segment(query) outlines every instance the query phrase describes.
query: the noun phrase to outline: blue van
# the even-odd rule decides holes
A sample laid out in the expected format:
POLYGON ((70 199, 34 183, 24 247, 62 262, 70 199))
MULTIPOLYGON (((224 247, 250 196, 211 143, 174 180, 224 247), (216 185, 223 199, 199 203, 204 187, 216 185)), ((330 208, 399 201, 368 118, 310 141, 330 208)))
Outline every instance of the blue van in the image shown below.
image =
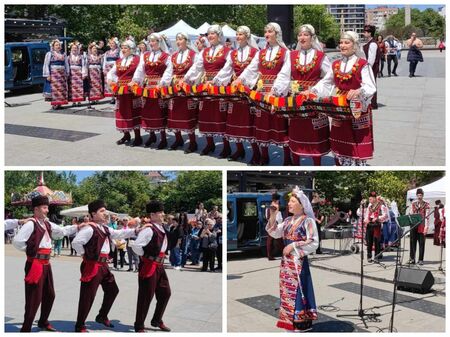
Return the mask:
MULTIPOLYGON (((266 248, 267 232, 264 230, 267 223, 266 213, 266 209, 270 206, 272 193, 267 192, 263 193, 255 193, 247 192, 245 193, 232 193, 227 195, 227 251, 237 251, 260 250, 263 256, 266 254, 266 248)), ((281 195, 280 204, 281 208, 286 208, 287 202, 285 197, 288 192, 277 192, 281 195)))
POLYGON ((11 42, 9 43, 5 43, 5 90, 11 90, 24 88, 37 85, 43 85, 45 81, 43 75, 43 67, 46 53, 51 49, 47 42, 11 42))

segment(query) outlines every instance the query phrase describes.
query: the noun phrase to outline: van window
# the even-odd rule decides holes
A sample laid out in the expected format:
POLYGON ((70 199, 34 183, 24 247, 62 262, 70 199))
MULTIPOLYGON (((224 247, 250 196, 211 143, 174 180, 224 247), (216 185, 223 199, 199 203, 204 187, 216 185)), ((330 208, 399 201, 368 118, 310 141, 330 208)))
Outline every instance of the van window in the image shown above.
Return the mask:
POLYGON ((45 54, 46 56, 47 50, 42 48, 40 49, 33 49, 32 52, 32 62, 35 64, 43 64, 45 59, 45 54))
POLYGON ((256 201, 252 202, 247 202, 243 203, 242 208, 242 215, 245 217, 256 217, 257 215, 257 205, 256 201))
POLYGON ((12 59, 14 63, 22 62, 24 57, 23 52, 21 49, 13 49, 12 52, 12 59))

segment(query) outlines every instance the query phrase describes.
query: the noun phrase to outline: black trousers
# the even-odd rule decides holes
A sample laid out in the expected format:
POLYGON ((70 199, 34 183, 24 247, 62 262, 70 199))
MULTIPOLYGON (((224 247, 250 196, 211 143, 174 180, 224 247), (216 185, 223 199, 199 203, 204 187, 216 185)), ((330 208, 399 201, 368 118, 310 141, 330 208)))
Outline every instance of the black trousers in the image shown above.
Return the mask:
MULTIPOLYGON (((369 224, 367 227, 366 237, 367 245, 367 255, 368 259, 372 259, 372 247, 375 246, 375 256, 376 256, 380 253, 381 249, 380 235, 376 235, 377 229, 378 226, 369 224)), ((379 227, 378 230, 379 232, 379 227)))
POLYGON ((419 261, 423 261, 424 259, 425 243, 425 234, 421 233, 418 232, 418 228, 416 227, 411 230, 410 235, 410 259, 414 261, 415 261, 417 242, 419 243, 419 261))
POLYGON ((386 62, 384 58, 381 58, 380 61, 380 69, 379 73, 382 75, 383 75, 383 71, 385 62, 386 62))
POLYGON ((223 255, 222 248, 222 244, 218 244, 218 247, 215 253, 216 253, 216 255, 218 263, 217 269, 222 269, 222 253, 223 255))
POLYGON ((120 256, 120 265, 122 269, 124 265, 125 254, 125 250, 122 250, 116 249, 114 253, 113 262, 114 268, 117 268, 118 260, 118 253, 120 256))
POLYGON ((398 62, 397 55, 389 55, 388 53, 387 57, 388 71, 388 75, 392 74, 391 73, 391 66, 392 60, 394 63, 394 69, 393 67, 392 73, 396 73, 397 65, 398 67, 398 62))
MULTIPOLYGON (((49 264, 43 266, 43 273, 41 278, 37 284, 29 284, 25 283, 25 308, 24 321, 20 332, 31 332, 31 328, 39 306, 41 306, 41 311, 40 318, 37 325, 44 325, 48 324, 48 318, 52 308, 55 297, 55 294, 53 280, 51 265, 49 264)), ((25 271, 26 275, 28 273, 31 267, 31 262, 26 262, 25 271)))
POLYGON ((417 67, 417 65, 419 61, 410 61, 409 67, 409 71, 410 75, 414 75, 417 67))
POLYGON ((202 270, 205 271, 208 269, 208 264, 211 272, 214 270, 215 254, 215 252, 217 250, 213 250, 209 248, 204 248, 202 249, 203 253, 203 263, 202 270))

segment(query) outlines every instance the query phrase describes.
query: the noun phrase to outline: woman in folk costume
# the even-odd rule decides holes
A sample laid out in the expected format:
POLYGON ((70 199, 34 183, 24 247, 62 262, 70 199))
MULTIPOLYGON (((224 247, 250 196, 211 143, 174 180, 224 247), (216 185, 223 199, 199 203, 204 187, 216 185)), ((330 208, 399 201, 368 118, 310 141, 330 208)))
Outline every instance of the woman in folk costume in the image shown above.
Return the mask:
MULTIPOLYGON (((267 43, 267 47, 259 52, 257 56, 253 59, 249 66, 245 69, 234 83, 234 85, 238 85, 242 83, 247 86, 252 88, 257 84, 257 90, 276 96, 286 96, 289 90, 291 73, 290 54, 282 39, 282 32, 280 26, 273 22, 266 25, 265 30, 265 36, 267 43)), ((253 150, 253 156, 250 164, 259 165, 264 165, 269 163, 269 154, 268 150, 271 143, 280 146, 284 149, 284 165, 290 165, 291 159, 288 141, 288 119, 257 108, 255 119, 255 138, 261 149, 261 154, 257 144, 252 144, 253 150)))
POLYGON ((276 218, 279 206, 276 202, 272 203, 270 209, 270 216, 266 229, 269 235, 274 238, 283 238, 285 245, 281 262, 280 271, 280 301, 279 318, 277 323, 277 327, 292 331, 302 331, 309 330, 312 325, 312 321, 318 319, 312 279, 309 267, 308 255, 315 252, 319 244, 318 234, 313 210, 310 202, 305 194, 296 186, 291 193, 288 205, 288 211, 293 215, 285 219, 282 223, 278 224, 276 218))
POLYGON ((138 44, 137 55, 141 56, 142 55, 147 51, 149 50, 149 47, 147 41, 144 39, 138 44))
MULTIPOLYGON (((114 37, 109 40, 109 45, 110 49, 104 53, 102 62, 103 66, 103 70, 104 78, 106 78, 108 73, 112 68, 117 60, 120 56, 120 51, 119 49, 120 45, 119 41, 117 37, 114 37)), ((110 86, 108 84, 105 80, 104 87, 104 97, 112 97, 111 103, 114 104, 115 102, 114 96, 110 86)))
MULTIPOLYGON (((300 157, 312 157, 315 166, 320 166, 321 162, 321 157, 330 151, 329 136, 329 120, 327 115, 319 113, 314 117, 298 117, 290 118, 289 123, 289 146, 292 153, 293 161, 294 165, 300 165, 300 157)), ((299 27, 298 36, 298 42, 296 50, 291 51, 291 76, 292 80, 297 81, 298 85, 308 88, 314 85, 327 74, 331 72, 331 64, 328 58, 323 51, 322 46, 316 35, 313 26, 307 24, 299 27)), ((292 87, 294 94, 296 85, 294 81, 292 87)))
MULTIPOLYGON (((195 134, 195 129, 197 125, 198 103, 191 98, 178 96, 170 99, 168 110, 168 128, 175 132, 175 142, 170 146, 169 150, 174 150, 184 145, 184 141, 181 133, 182 131, 188 133, 189 137, 189 146, 185 151, 185 153, 191 153, 197 151, 197 146, 195 134)), ((177 83, 178 81, 183 79, 188 70, 191 68, 194 63, 196 55, 196 52, 192 49, 189 38, 187 33, 181 32, 176 35, 176 42, 178 49, 171 57, 171 59, 173 70, 173 83, 177 83)))
MULTIPOLYGON (((210 46, 204 49, 197 57, 195 63, 186 74, 183 80, 190 84, 198 83, 200 77, 204 83, 211 84, 213 79, 224 66, 230 49, 223 45, 223 33, 220 25, 213 25, 208 28, 207 34, 210 46)), ((214 136, 222 136, 224 146, 222 151, 219 155, 220 158, 227 158, 231 153, 231 149, 228 141, 225 136, 228 105, 226 101, 222 99, 206 99, 199 102, 199 115, 198 119, 199 131, 206 136, 207 143, 206 147, 202 150, 201 155, 206 155, 211 152, 215 152, 214 136)))
MULTIPOLYGON (((364 58, 364 54, 360 48, 359 39, 358 34, 352 31, 347 31, 342 34, 340 41, 340 47, 342 58, 333 62, 332 67, 332 72, 328 73, 318 84, 311 88, 310 92, 317 94, 319 96, 330 96, 335 87, 340 93, 346 93, 348 100, 352 102, 357 106, 361 106, 361 116, 340 118, 332 118, 332 123, 330 134, 330 141, 331 151, 335 154, 336 165, 348 165, 363 166, 367 165, 367 160, 372 158, 374 149, 371 99, 376 90, 375 80, 371 67, 364 58)), ((360 110, 358 107, 354 110, 360 110)))
MULTIPOLYGON (((137 84, 140 86, 148 88, 157 88, 161 86, 166 86, 171 83, 172 69, 171 57, 167 52, 167 47, 164 41, 160 35, 156 33, 152 33, 149 37, 149 41, 151 49, 140 56, 140 61, 133 78, 131 86, 137 84)), ((166 126, 166 108, 163 99, 146 97, 142 110, 141 123, 144 130, 150 132, 150 136, 144 146, 149 147, 156 142, 156 131, 160 131, 160 142, 157 149, 163 149, 167 147, 167 141, 165 128, 166 126)))
MULTIPOLYGON (((141 112, 141 98, 133 95, 129 89, 129 93, 117 96, 116 109, 115 108, 116 128, 117 130, 124 133, 123 137, 117 141, 118 145, 128 143, 131 139, 130 131, 134 130, 135 138, 133 142, 129 146, 138 146, 142 144, 142 139, 140 134, 141 112)), ((107 75, 107 85, 130 86, 133 76, 139 64, 139 56, 135 55, 134 54, 136 46, 132 40, 125 40, 121 46, 121 51, 122 57, 117 60, 107 75)))
POLYGON ((85 100, 84 91, 83 80, 83 76, 85 64, 85 60, 81 52, 81 46, 78 41, 74 41, 69 45, 70 53, 68 57, 69 71, 69 101, 71 101, 73 106, 82 104, 80 103, 85 100))
MULTIPOLYGON (((247 100, 232 100, 228 102, 228 112, 226 128, 226 136, 228 140, 235 140, 237 147, 236 152, 227 160, 234 161, 245 158, 245 150, 243 144, 243 140, 254 141, 254 118, 247 100)), ((236 32, 236 40, 238 44, 238 49, 232 51, 228 54, 226 64, 214 78, 213 83, 217 85, 229 85, 232 80, 238 77, 256 56, 259 50, 257 46, 256 41, 252 38, 250 29, 246 26, 239 26, 236 32)))
POLYGON ((44 86, 44 94, 45 100, 51 102, 52 109, 59 109, 63 105, 68 103, 68 83, 67 78, 69 74, 69 70, 68 59, 62 51, 62 43, 56 39, 50 42, 51 50, 46 54, 43 67, 43 75, 46 79, 46 82, 44 86))
POLYGON ((95 42, 91 42, 88 48, 88 52, 86 58, 86 69, 84 77, 88 79, 89 87, 89 92, 88 97, 89 103, 94 102, 94 104, 99 100, 103 99, 103 95, 102 72, 102 55, 98 55, 98 47, 95 42))

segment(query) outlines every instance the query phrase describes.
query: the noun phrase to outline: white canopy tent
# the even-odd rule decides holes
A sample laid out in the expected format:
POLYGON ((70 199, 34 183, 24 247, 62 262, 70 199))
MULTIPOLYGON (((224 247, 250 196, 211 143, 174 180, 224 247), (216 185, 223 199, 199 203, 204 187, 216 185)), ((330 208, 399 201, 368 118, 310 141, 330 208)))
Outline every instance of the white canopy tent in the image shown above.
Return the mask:
POLYGON ((181 32, 187 33, 192 42, 193 41, 199 36, 197 35, 199 35, 196 29, 192 27, 184 21, 180 19, 177 23, 170 27, 162 31, 158 32, 159 34, 164 35, 168 38, 173 45, 171 47, 175 48, 174 44, 173 44, 176 39, 176 34, 177 34, 181 32))
MULTIPOLYGON (((82 217, 88 215, 88 205, 85 205, 65 210, 60 211, 60 215, 70 217, 82 217)), ((107 211, 111 214, 117 215, 120 219, 121 218, 129 216, 126 214, 116 213, 111 211, 107 211)))
POLYGON ((211 26, 210 25, 208 22, 204 22, 201 26, 197 28, 197 33, 198 35, 202 34, 206 34, 207 33, 207 29, 211 26))
MULTIPOLYGON (((416 199, 416 192, 418 188, 421 188, 424 192, 424 200, 430 203, 431 211, 434 208, 436 200, 440 200, 444 205, 446 200, 446 195, 447 179, 445 175, 444 177, 432 183, 417 188, 412 189, 407 192, 407 197, 406 204, 409 208, 412 202, 416 199)), ((434 215, 432 214, 429 218, 430 228, 428 229, 428 233, 434 233, 434 215)))

